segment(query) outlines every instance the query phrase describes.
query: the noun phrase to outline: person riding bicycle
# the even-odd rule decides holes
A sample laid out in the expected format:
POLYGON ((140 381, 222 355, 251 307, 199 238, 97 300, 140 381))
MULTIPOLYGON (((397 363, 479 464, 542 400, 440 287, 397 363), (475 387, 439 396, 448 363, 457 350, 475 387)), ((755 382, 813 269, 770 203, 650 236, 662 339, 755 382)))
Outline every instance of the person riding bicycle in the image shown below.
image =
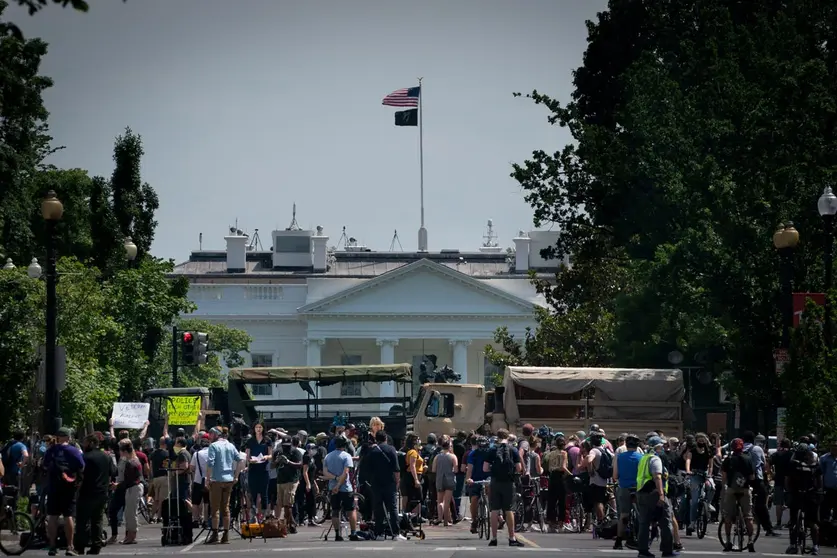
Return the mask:
POLYGON ((796 448, 786 471, 785 480, 786 496, 790 496, 790 513, 789 532, 790 546, 786 549, 786 554, 798 554, 797 526, 796 522, 799 511, 803 511, 805 524, 802 528, 809 528, 811 535, 811 555, 818 555, 819 531, 820 495, 823 479, 822 470, 811 446, 806 444, 801 444, 796 448))
POLYGON ((744 517, 748 538, 747 546, 750 553, 754 551, 752 539, 754 534, 752 508, 752 497, 749 484, 755 481, 755 470, 750 456, 743 453, 745 444, 741 438, 736 438, 730 442, 729 446, 732 453, 725 459, 722 465, 722 477, 725 488, 723 505, 724 527, 727 541, 724 548, 727 552, 732 550, 731 532, 732 528, 732 523, 737 517, 739 506, 744 517))

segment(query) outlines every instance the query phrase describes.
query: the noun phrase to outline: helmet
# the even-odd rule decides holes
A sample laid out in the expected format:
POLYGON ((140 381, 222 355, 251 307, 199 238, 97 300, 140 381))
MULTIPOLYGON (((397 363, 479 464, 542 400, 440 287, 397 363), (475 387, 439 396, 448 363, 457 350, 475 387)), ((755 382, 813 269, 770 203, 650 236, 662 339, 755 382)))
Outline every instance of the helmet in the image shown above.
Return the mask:
POLYGON ((486 436, 481 436, 477 438, 477 444, 479 448, 487 448, 489 445, 489 440, 486 436))
POLYGON ((634 434, 627 434, 625 437, 625 441, 627 446, 634 447, 638 447, 640 443, 640 440, 638 436, 634 434))
POLYGON ((538 430, 538 436, 541 438, 546 438, 550 436, 550 428, 546 425, 542 425, 538 430))

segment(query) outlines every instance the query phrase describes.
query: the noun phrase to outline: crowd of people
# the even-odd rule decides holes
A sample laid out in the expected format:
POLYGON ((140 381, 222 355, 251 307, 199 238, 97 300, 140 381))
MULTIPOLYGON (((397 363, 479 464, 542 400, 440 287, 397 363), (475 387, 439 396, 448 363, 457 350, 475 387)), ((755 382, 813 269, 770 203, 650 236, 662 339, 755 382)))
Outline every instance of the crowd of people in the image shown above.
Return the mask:
POLYGON ((232 523, 251 524, 281 518, 291 535, 301 526, 320 524, 317 517, 326 501, 337 541, 343 540, 342 522, 347 521, 349 540, 362 540, 361 523, 371 524, 375 535, 386 534, 403 541, 405 530, 424 522, 445 528, 471 517, 470 530, 476 534, 479 500, 485 489, 490 511, 490 546, 497 546, 498 532, 505 526, 510 547, 520 546, 516 513, 522 486, 541 481, 547 533, 601 529, 615 509, 615 549, 634 548, 641 557, 650 557, 652 527, 658 533, 663 556, 675 556, 696 527, 699 497, 703 495, 714 520, 724 521, 728 542, 732 523, 740 512, 751 538, 755 519, 767 537, 777 535, 785 507, 791 508, 790 553, 796 553, 793 524, 797 510, 803 509, 811 535, 813 555, 818 553, 818 524, 837 515, 837 443, 818 457, 815 439, 781 440, 771 456, 764 437, 746 433, 723 447, 720 435, 688 434, 682 442, 661 432, 619 435, 612 444, 600 427, 568 435, 524 424, 519 437, 501 429, 494 436, 463 432, 420 439, 409 432, 400 448, 396 448, 382 421, 375 416, 366 429, 335 424, 330 432, 311 435, 301 430, 292 435, 280 427, 268 430, 260 422, 250 426, 247 436, 232 438, 226 427, 205 428, 202 414, 190 436, 182 428, 171 433, 166 423, 159 441, 146 436, 148 430, 95 432, 76 442, 68 428, 31 444, 20 431, 2 448, 2 484, 22 496, 29 495, 32 514, 46 514, 49 555, 56 555, 62 533, 67 555, 96 554, 107 544, 136 545, 141 511, 149 523, 166 523, 173 513, 187 517, 189 543, 193 528, 207 528, 206 544, 228 544, 232 523), (640 527, 629 534, 628 517, 635 504, 640 527), (584 517, 570 517, 574 499, 581 501, 584 517), (767 502, 772 493, 776 522, 771 522, 767 502), (111 536, 103 536, 106 521, 111 536))

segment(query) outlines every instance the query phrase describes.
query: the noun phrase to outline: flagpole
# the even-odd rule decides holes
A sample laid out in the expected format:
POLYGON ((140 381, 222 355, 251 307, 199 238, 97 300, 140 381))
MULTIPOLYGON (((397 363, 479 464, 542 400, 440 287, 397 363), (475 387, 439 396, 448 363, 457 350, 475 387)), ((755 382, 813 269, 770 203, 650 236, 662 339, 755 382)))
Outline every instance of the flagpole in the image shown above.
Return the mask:
POLYGON ((420 218, 421 224, 418 237, 418 250, 421 252, 426 252, 428 248, 427 237, 427 231, 425 227, 424 193, 423 174, 423 116, 422 99, 423 95, 422 86, 422 82, 423 78, 419 76, 418 81, 419 86, 418 113, 419 143, 420 173, 420 218))

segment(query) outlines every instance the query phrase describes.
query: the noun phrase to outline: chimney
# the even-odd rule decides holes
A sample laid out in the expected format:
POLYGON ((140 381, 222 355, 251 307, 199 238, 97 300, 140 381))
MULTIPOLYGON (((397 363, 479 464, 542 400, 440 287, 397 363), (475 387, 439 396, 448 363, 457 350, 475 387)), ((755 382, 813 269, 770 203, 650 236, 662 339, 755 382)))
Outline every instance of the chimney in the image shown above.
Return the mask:
POLYGON ((312 246, 313 256, 312 254, 313 268, 314 272, 322 272, 326 271, 328 266, 327 245, 329 237, 324 234, 323 226, 317 226, 315 235, 312 238, 312 246))
POLYGON ((525 232, 521 230, 516 238, 513 239, 515 246, 515 272, 523 273, 528 271, 529 267, 530 244, 531 240, 525 232))
POLYGON ((230 229, 230 236, 225 237, 226 244, 227 272, 232 273, 244 273, 246 270, 246 261, 247 243, 248 237, 234 229, 230 229))

